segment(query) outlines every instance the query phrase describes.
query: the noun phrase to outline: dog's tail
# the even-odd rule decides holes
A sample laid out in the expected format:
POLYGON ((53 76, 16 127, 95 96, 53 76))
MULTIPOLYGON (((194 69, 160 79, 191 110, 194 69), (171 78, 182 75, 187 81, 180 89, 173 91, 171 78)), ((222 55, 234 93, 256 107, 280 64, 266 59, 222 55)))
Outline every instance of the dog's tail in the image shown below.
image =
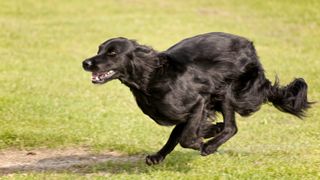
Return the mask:
POLYGON ((302 119, 305 115, 306 110, 312 106, 310 105, 314 103, 313 102, 309 102, 307 98, 307 92, 308 86, 304 79, 300 78, 295 79, 291 83, 286 86, 281 86, 280 87, 278 78, 276 76, 276 80, 274 84, 275 85, 270 85, 270 89, 268 90, 267 97, 268 101, 273 103, 274 106, 279 110, 283 112, 289 113, 302 119))

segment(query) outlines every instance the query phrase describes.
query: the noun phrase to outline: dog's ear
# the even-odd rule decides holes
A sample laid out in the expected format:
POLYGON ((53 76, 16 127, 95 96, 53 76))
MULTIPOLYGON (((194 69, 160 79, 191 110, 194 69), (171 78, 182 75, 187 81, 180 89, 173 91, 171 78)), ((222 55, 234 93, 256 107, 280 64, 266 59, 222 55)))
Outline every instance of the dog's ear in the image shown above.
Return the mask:
POLYGON ((102 50, 103 52, 103 46, 101 45, 99 45, 97 53, 98 55, 102 50))
POLYGON ((136 47, 135 51, 137 51, 145 53, 149 53, 151 50, 149 47, 145 46, 139 46, 137 47, 136 47))
POLYGON ((115 47, 110 47, 107 51, 107 56, 115 56, 117 53, 117 51, 115 47))
POLYGON ((154 50, 151 50, 153 49, 147 46, 139 45, 137 46, 136 46, 133 52, 134 55, 138 57, 147 57, 151 55, 153 52, 154 54, 154 50))

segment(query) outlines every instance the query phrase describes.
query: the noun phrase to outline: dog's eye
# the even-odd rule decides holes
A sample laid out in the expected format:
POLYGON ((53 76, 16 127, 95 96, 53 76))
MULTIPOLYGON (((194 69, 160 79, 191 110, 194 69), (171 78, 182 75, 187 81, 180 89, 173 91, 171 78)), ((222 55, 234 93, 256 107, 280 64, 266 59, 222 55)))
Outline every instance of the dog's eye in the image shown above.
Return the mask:
POLYGON ((109 56, 115 56, 116 54, 116 52, 115 51, 111 51, 106 54, 109 56))

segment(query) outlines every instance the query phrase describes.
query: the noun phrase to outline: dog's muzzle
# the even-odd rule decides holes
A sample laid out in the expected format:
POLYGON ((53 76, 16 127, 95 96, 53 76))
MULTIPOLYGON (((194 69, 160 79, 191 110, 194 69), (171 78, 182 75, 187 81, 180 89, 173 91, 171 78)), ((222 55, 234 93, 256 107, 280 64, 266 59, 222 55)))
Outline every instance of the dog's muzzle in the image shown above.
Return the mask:
POLYGON ((84 61, 83 61, 82 65, 84 70, 88 71, 92 71, 94 65, 92 61, 90 60, 86 60, 84 61))

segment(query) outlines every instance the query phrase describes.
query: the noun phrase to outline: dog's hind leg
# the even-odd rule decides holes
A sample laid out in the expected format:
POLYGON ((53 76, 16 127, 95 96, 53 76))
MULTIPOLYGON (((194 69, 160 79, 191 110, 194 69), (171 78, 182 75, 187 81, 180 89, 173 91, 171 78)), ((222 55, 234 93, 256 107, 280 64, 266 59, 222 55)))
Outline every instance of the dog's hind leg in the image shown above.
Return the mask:
POLYGON ((168 140, 164 146, 156 153, 152 155, 148 155, 146 158, 146 164, 151 165, 157 164, 164 160, 167 154, 169 154, 175 147, 179 142, 184 128, 185 124, 177 124, 172 131, 168 140))
POLYGON ((206 124, 205 126, 201 128, 199 132, 199 136, 208 139, 206 138, 211 138, 216 136, 223 131, 224 127, 224 123, 219 123, 221 122, 214 124, 206 124))
POLYGON ((230 105, 228 101, 222 103, 222 113, 224 121, 224 126, 222 131, 215 137, 204 144, 203 145, 200 151, 201 151, 201 155, 205 156, 215 152, 219 146, 226 142, 228 140, 234 135, 236 134, 237 130, 237 128, 235 120, 235 112, 231 106, 230 105))

